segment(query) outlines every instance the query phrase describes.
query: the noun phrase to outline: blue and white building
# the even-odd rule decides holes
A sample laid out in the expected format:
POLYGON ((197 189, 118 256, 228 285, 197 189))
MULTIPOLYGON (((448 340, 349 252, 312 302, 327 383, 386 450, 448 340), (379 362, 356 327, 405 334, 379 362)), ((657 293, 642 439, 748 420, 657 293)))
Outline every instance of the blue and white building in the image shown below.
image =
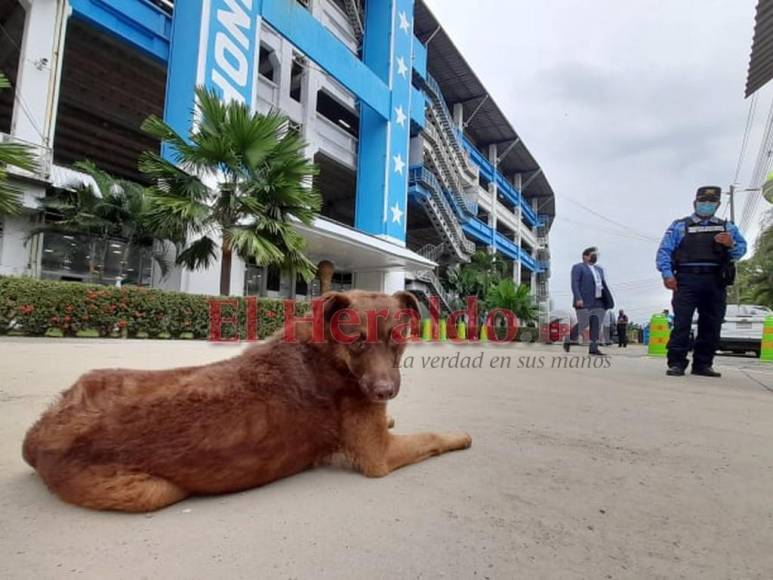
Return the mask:
MULTIPOLYGON (((477 248, 499 253, 507 260, 513 280, 531 285, 543 305, 547 305, 550 268, 548 234, 555 212, 553 192, 540 165, 422 0, 31 0, 0 0, 0 67, 15 87, 0 94, 0 138, 32 143, 41 161, 36 174, 14 173, 13 180, 25 190, 25 214, 0 220, 0 274, 75 280, 90 279, 80 241, 59 235, 28 236, 41 217, 36 201, 52 190, 86 178, 69 167, 75 160, 92 159, 103 170, 138 181, 137 159, 141 151, 160 146, 138 130, 143 118, 152 113, 161 115, 183 134, 190 128, 194 85, 205 84, 264 113, 275 107, 286 114, 308 142, 307 152, 321 168, 316 185, 325 200, 322 214, 313 227, 299 228, 308 241, 310 258, 335 264, 334 287, 394 291, 406 287, 425 294, 444 294, 438 279, 439 268, 468 260, 477 248)), ((100 276, 107 282, 120 271, 127 280, 186 292, 217 293, 220 265, 201 271, 176 270, 163 278, 143 256, 129 255, 130 268, 117 266, 128 258, 120 240, 113 240, 100 276)), ((315 290, 292 274, 235 260, 231 286, 235 293, 308 297, 315 290)))

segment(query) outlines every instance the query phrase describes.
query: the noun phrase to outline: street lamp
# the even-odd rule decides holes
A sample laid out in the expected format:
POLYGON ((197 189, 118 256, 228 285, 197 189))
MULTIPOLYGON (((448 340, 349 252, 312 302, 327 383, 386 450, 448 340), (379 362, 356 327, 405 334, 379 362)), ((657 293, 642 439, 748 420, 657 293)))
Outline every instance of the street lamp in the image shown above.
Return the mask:
MULTIPOLYGON (((743 192, 755 192, 764 191, 766 187, 760 188, 748 188, 741 190, 736 190, 735 185, 729 185, 729 192, 725 192, 729 195, 730 213, 730 221, 735 223, 735 194, 743 192)), ((771 192, 773 192, 773 173, 768 177, 771 177, 771 192)), ((766 181, 766 186, 768 183, 766 181)))

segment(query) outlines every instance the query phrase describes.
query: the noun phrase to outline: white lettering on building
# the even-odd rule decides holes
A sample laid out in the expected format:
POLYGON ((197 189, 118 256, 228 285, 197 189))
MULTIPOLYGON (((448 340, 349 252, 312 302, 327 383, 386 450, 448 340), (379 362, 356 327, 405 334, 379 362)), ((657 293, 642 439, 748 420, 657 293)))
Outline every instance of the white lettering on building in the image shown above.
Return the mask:
POLYGON ((214 61, 211 73, 211 81, 222 90, 224 100, 235 100, 243 103, 249 78, 249 62, 251 31, 252 24, 250 14, 252 6, 252 0, 223 0, 228 9, 217 9, 217 30, 214 42, 214 61))

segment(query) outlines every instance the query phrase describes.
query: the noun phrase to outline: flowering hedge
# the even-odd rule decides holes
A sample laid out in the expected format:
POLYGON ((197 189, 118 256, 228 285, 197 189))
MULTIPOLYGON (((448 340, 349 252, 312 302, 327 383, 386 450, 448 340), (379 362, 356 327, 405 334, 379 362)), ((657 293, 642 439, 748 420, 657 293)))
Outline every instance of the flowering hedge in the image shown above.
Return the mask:
MULTIPOLYGON (((187 338, 204 339, 209 336, 209 301, 218 297, 131 287, 122 288, 84 284, 75 282, 57 282, 23 278, 0 277, 0 335, 9 333, 33 336, 82 336, 156 338, 187 338)), ((258 300, 258 338, 264 338, 283 326, 284 306, 282 300, 262 299, 258 300)), ((246 301, 242 298, 229 298, 238 302, 239 334, 244 338, 246 333, 246 301)), ((233 325, 223 324, 222 337, 235 336, 233 325)), ((308 312, 308 304, 297 303, 296 316, 308 312)), ((222 311, 223 318, 233 315, 232 306, 223 306, 222 311)))

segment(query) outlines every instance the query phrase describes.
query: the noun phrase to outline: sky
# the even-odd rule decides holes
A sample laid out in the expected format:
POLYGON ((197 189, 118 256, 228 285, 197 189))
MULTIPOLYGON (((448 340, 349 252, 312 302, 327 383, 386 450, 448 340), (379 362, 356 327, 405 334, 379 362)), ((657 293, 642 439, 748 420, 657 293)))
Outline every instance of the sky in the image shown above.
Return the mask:
MULTIPOLYGON (((690 214, 696 188, 702 185, 721 185, 725 190, 734 179, 749 108, 744 92, 757 0, 552 0, 545 2, 518 0, 426 0, 429 6, 513 125, 546 174, 556 194, 556 217, 550 236, 552 273, 550 284, 554 310, 571 308, 569 273, 572 264, 581 261, 582 248, 596 245, 617 303, 637 322, 669 306, 670 293, 664 289, 654 263, 657 244, 671 221, 690 214)), ((739 188, 748 187, 773 93, 772 82, 758 93, 749 142, 738 181, 739 188)), ((748 193, 738 194, 738 215, 748 193)), ((753 226, 746 236, 755 237, 757 228, 753 226)))

